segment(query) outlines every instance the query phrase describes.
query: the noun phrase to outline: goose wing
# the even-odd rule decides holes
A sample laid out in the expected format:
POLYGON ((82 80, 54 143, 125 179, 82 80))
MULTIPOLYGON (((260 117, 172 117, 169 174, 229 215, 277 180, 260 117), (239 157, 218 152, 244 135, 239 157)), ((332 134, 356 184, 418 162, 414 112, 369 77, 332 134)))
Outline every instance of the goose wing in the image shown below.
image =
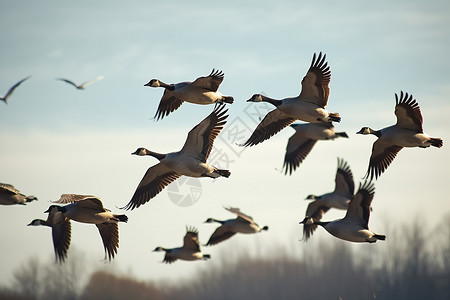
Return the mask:
POLYGON ((226 122, 228 115, 225 114, 229 110, 225 109, 225 105, 216 105, 216 106, 212 113, 204 119, 190 131, 181 152, 189 153, 199 157, 205 163, 209 155, 213 146, 214 141, 222 129, 226 122))
POLYGON ((406 128, 419 133, 423 133, 422 122, 423 124, 423 119, 420 108, 417 102, 412 95, 408 95, 408 93, 403 94, 402 91, 399 99, 397 94, 395 94, 396 102, 395 110, 395 114, 397 118, 397 123, 396 125, 402 128, 406 128))
POLYGON ((283 167, 285 170, 285 175, 291 175, 307 156, 310 152, 314 146, 317 141, 313 139, 307 138, 301 128, 297 128, 296 133, 289 138, 287 145, 286 150, 283 167))
POLYGON ((181 176, 181 175, 162 164, 159 163, 154 166, 150 167, 146 172, 144 176, 138 185, 130 201, 127 205, 122 208, 127 210, 136 208, 144 204, 154 197, 159 193, 168 185, 175 180, 181 176))
POLYGON ((91 84, 104 78, 103 76, 99 76, 95 78, 84 82, 78 86, 78 87, 82 89, 86 87, 86 86, 91 84))
POLYGON ((354 189, 354 181, 352 172, 348 164, 345 160, 338 158, 338 168, 336 173, 335 182, 335 193, 337 193, 345 195, 349 198, 353 197, 354 189))
POLYGON ((117 249, 119 245, 119 233, 118 224, 116 223, 108 223, 104 222, 106 223, 96 224, 102 239, 105 251, 105 260, 107 256, 109 261, 117 254, 117 249))
POLYGON ((319 105, 320 107, 324 107, 327 105, 329 94, 329 84, 331 76, 330 68, 325 61, 326 57, 325 53, 322 57, 322 53, 320 52, 317 58, 315 53, 314 53, 311 65, 306 75, 302 81, 302 89, 299 98, 305 101, 313 103, 319 105))
POLYGON ((262 120, 249 138, 242 146, 251 146, 256 145, 268 139, 296 120, 278 109, 274 109, 265 116, 263 120, 262 120))
POLYGON ((163 262, 163 263, 167 263, 170 264, 176 261, 178 259, 172 255, 168 252, 167 251, 164 257, 163 262))
MULTIPOLYGON (((54 249, 56 260, 60 262, 64 262, 67 256, 67 252, 69 248, 71 239, 71 224, 68 218, 63 217, 63 221, 59 222, 52 226, 52 237, 54 249)), ((63 214, 59 212, 62 216, 63 214)))
MULTIPOLYGON (((320 221, 325 213, 331 208, 318 201, 312 201, 308 206, 305 215, 314 219, 320 221)), ((304 224, 303 231, 304 236, 304 240, 306 241, 310 238, 313 233, 317 228, 318 224, 312 224, 310 225, 304 224)))
POLYGON ((62 194, 59 200, 55 201, 53 201, 53 203, 57 203, 64 204, 77 202, 77 206, 81 208, 86 208, 95 210, 100 211, 106 211, 101 201, 98 197, 90 195, 67 194, 62 194))
POLYGON ((0 183, 0 189, 7 193, 12 194, 20 194, 20 191, 13 186, 14 185, 8 184, 0 183))
POLYGON ((232 231, 229 228, 229 227, 222 225, 216 229, 209 239, 206 245, 209 246, 215 245, 226 240, 230 238, 237 233, 232 231))
POLYGON ((176 94, 171 91, 167 89, 165 89, 157 110, 155 115, 154 117, 158 120, 162 119, 163 118, 180 107, 184 101, 176 96, 176 94))
POLYGON ((361 182, 358 191, 353 197, 348 206, 347 212, 344 219, 350 220, 368 230, 368 224, 370 213, 370 206, 374 196, 375 189, 374 184, 370 181, 366 181, 362 185, 361 182))
POLYGON ((74 86, 75 88, 79 88, 79 86, 74 82, 68 79, 62 78, 58 78, 56 79, 67 83, 74 86))
POLYGON ((384 172, 394 159, 398 153, 402 148, 401 146, 394 145, 387 143, 382 140, 378 139, 373 144, 371 157, 370 157, 368 170, 365 176, 365 178, 376 179, 384 172))
POLYGON ((209 75, 204 77, 200 77, 195 80, 195 81, 191 83, 191 86, 194 86, 200 88, 209 90, 215 92, 217 91, 224 78, 224 74, 222 71, 213 69, 209 75))
POLYGON ((252 217, 247 215, 242 212, 241 212, 239 208, 231 207, 226 207, 225 209, 237 215, 238 216, 238 220, 245 222, 252 223, 254 223, 254 221, 252 217))
POLYGON ((188 228, 183 240, 183 248, 190 251, 195 252, 200 252, 200 246, 198 238, 198 233, 197 229, 193 228, 188 228))
POLYGON ((4 102, 7 102, 8 99, 17 87, 22 83, 30 78, 32 76, 29 76, 21 80, 12 86, 7 92, 5 96, 1 98, 4 102))

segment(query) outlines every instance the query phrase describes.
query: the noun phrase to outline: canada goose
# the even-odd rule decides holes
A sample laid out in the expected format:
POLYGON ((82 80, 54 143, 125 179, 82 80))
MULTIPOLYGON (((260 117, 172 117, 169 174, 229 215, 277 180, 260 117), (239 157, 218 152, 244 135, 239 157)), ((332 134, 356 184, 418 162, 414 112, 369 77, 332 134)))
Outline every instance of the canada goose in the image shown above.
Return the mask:
POLYGON ((63 213, 63 215, 69 219, 82 223, 95 224, 98 229, 102 239, 105 251, 105 260, 107 255, 110 261, 117 253, 117 249, 119 246, 119 235, 118 222, 127 222, 129 218, 125 215, 112 214, 108 209, 104 208, 100 199, 94 196, 88 195, 66 194, 62 194, 60 199, 53 202, 56 203, 65 204, 70 203, 69 205, 63 206, 51 205, 46 212, 51 212, 54 208, 63 213))
POLYGON ((339 137, 343 137, 348 138, 348 135, 344 132, 336 132, 332 123, 306 123, 302 124, 293 124, 291 125, 297 132, 289 138, 286 150, 283 167, 285 170, 285 175, 289 173, 290 176, 307 156, 310 152, 318 140, 333 140, 339 137))
POLYGON ((211 223, 216 222, 221 224, 221 226, 217 228, 211 236, 209 240, 206 245, 214 245, 226 240, 230 238, 237 233, 241 233, 248 234, 260 232, 263 230, 268 231, 268 226, 261 227, 254 222, 253 218, 241 212, 239 208, 229 207, 225 209, 237 215, 237 218, 228 220, 222 221, 212 218, 208 218, 204 223, 211 223))
POLYGON ((158 120, 163 118, 180 107, 184 101, 196 104, 201 104, 203 105, 217 103, 233 103, 234 99, 230 96, 225 96, 218 92, 218 89, 224 78, 224 73, 218 70, 216 71, 213 69, 209 75, 205 77, 200 77, 192 82, 183 82, 172 84, 167 84, 157 79, 152 79, 143 86, 154 87, 162 87, 165 89, 158 108, 155 117, 158 120))
POLYGON ((75 88, 80 89, 85 89, 86 86, 91 84, 104 78, 103 76, 99 76, 95 78, 82 83, 81 84, 77 84, 70 80, 62 78, 57 78, 57 80, 63 81, 69 84, 74 86, 75 88))
POLYGON ((386 240, 386 235, 378 235, 368 229, 368 224, 370 213, 370 207, 374 194, 374 183, 366 181, 361 187, 361 183, 358 192, 353 197, 348 205, 347 212, 344 218, 333 221, 326 222, 322 222, 309 216, 305 217, 303 221, 299 224, 310 225, 316 224, 321 226, 334 236, 340 239, 353 242, 366 242, 373 243, 379 240, 386 240))
POLYGON ((10 184, 0 183, 0 204, 3 205, 12 205, 16 204, 23 205, 38 199, 34 196, 27 196, 23 194, 12 185, 10 184))
POLYGON ((7 105, 7 101, 17 87, 23 82, 31 77, 32 76, 29 76, 21 80, 15 84, 9 89, 5 95, 6 96, 0 96, 0 100, 4 101, 7 105))
POLYGON ((396 101, 395 112, 397 119, 397 124, 378 130, 374 130, 368 127, 364 127, 356 133, 365 135, 372 134, 379 138, 373 143, 372 152, 369 162, 369 166, 365 178, 373 179, 373 177, 378 178, 387 168, 394 159, 399 151, 404 147, 415 147, 426 148, 432 146, 439 148, 443 146, 443 140, 440 138, 432 138, 423 132, 422 124, 423 120, 419 105, 412 95, 404 94, 401 90, 400 98, 395 94, 396 101))
POLYGON ((218 169, 206 163, 208 157, 213 146, 214 141, 226 122, 227 115, 223 105, 218 105, 213 112, 203 120, 190 131, 183 147, 180 151, 166 154, 157 153, 144 148, 139 148, 131 154, 143 156, 148 155, 157 158, 160 162, 148 169, 138 186, 129 203, 123 208, 128 210, 136 208, 144 204, 154 197, 168 185, 182 175, 193 177, 209 177, 213 178, 222 177, 229 177, 231 173, 227 170, 218 169))
POLYGON ((201 251, 199 242, 198 237, 198 230, 194 228, 186 228, 187 231, 184 237, 183 243, 182 247, 167 249, 169 248, 157 247, 152 252, 157 252, 166 251, 163 262, 168 264, 175 262, 177 259, 189 261, 198 260, 206 260, 211 258, 209 254, 203 254, 201 251))
POLYGON ((329 92, 329 84, 331 76, 331 72, 329 67, 325 61, 326 56, 320 53, 316 60, 316 54, 314 53, 311 65, 306 75, 302 81, 302 89, 299 96, 278 100, 259 94, 255 94, 246 102, 267 102, 273 104, 276 108, 267 114, 254 131, 248 140, 241 146, 251 146, 256 145, 268 139, 296 120, 300 120, 312 123, 320 123, 324 122, 329 123, 333 121, 340 122, 341 119, 338 113, 331 113, 324 109, 328 102, 329 92))
POLYGON ((69 219, 60 211, 55 207, 47 210, 48 214, 47 220, 38 219, 34 219, 28 226, 47 226, 52 228, 52 237, 55 255, 55 260, 60 263, 64 262, 67 256, 67 252, 69 248, 71 239, 71 224, 69 219))
MULTIPOLYGON (((352 172, 348 164, 345 160, 338 158, 337 170, 335 178, 335 188, 333 192, 327 193, 320 196, 310 195, 307 196, 306 200, 314 200, 308 206, 306 212, 306 217, 310 217, 315 220, 320 221, 325 213, 331 208, 347 210, 348 204, 353 197, 354 189, 354 181, 352 172)), ((304 224, 303 233, 303 239, 307 241, 317 228, 317 224, 304 224)))

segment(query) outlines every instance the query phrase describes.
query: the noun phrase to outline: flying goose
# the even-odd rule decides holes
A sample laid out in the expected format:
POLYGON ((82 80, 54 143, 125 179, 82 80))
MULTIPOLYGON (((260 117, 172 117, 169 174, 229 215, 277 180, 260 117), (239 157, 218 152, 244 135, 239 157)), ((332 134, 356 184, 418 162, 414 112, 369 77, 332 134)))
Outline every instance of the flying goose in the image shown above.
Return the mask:
POLYGON ((331 113, 324 109, 328 102, 329 92, 329 84, 331 76, 331 71, 325 60, 326 56, 320 53, 316 60, 316 54, 314 53, 311 65, 306 75, 302 81, 302 88, 301 92, 298 96, 279 100, 273 99, 261 94, 255 94, 246 102, 267 102, 273 104, 276 108, 267 114, 254 131, 248 140, 241 146, 251 146, 256 145, 268 139, 296 120, 300 120, 312 123, 321 123, 340 122, 341 119, 338 113, 331 113))
POLYGON ((180 107, 184 101, 196 104, 201 104, 203 105, 215 103, 233 103, 234 99, 230 96, 225 96, 218 92, 218 89, 224 78, 224 73, 221 71, 213 69, 209 75, 205 77, 200 77, 192 82, 183 82, 172 84, 167 84, 157 79, 152 79, 143 86, 154 87, 162 87, 165 89, 158 108, 155 117, 158 120, 163 118, 180 107))
MULTIPOLYGON (((354 189, 354 181, 352 172, 348 164, 345 160, 338 158, 337 169, 335 179, 335 188, 333 192, 327 193, 320 196, 310 195, 307 196, 306 200, 314 200, 308 204, 306 212, 306 217, 310 217, 315 220, 320 221, 325 213, 331 208, 347 210, 348 204, 353 197, 354 189)), ((314 224, 304 224, 303 233, 303 238, 306 242, 316 229, 318 225, 314 224)))
POLYGON ((295 129, 296 133, 289 138, 286 150, 283 167, 285 170, 285 175, 289 173, 290 176, 300 165, 310 152, 318 140, 333 140, 339 137, 343 137, 348 138, 348 135, 344 132, 336 132, 332 123, 306 123, 302 124, 290 124, 295 129))
POLYGON ((69 219, 82 223, 95 224, 98 229, 102 239, 105 251, 105 260, 107 255, 110 261, 117 253, 117 249, 119 246, 119 235, 118 222, 127 222, 129 218, 125 215, 112 214, 108 209, 104 208, 102 202, 98 197, 89 195, 66 194, 62 194, 59 200, 53 202, 55 203, 64 204, 71 203, 65 206, 51 205, 46 212, 50 212, 55 208, 69 219))
POLYGON ((74 86, 75 88, 80 89, 85 89, 86 86, 91 84, 104 78, 103 76, 99 76, 95 78, 87 81, 80 84, 76 84, 76 83, 70 80, 63 78, 57 78, 57 80, 63 81, 69 84, 74 86))
POLYGON ((27 80, 32 76, 29 76, 21 80, 15 84, 9 89, 5 95, 6 96, 1 96, 0 94, 0 100, 4 101, 7 105, 7 101, 14 91, 20 84, 26 80, 27 80))
POLYGON ((60 211, 55 207, 47 210, 48 214, 47 220, 38 219, 34 219, 28 226, 47 226, 52 228, 52 237, 54 250, 55 254, 55 258, 56 262, 63 263, 67 256, 67 252, 69 248, 71 239, 71 224, 69 219, 60 211))
POLYGON ((365 181, 363 185, 360 184, 358 192, 353 197, 348 205, 347 212, 344 218, 333 221, 325 222, 320 221, 308 216, 304 218, 304 220, 299 224, 310 225, 316 224, 321 226, 331 234, 340 239, 353 242, 366 242, 373 243, 379 240, 385 240, 387 236, 377 234, 367 228, 370 214, 370 207, 374 194, 374 183, 365 181))
POLYGON ((404 147, 415 147, 426 148, 432 146, 439 148, 443 146, 443 140, 440 138, 432 138, 423 132, 422 124, 423 120, 419 105, 412 95, 405 94, 401 90, 400 98, 395 94, 396 101, 395 112, 397 119, 397 124, 378 130, 374 130, 368 127, 364 127, 356 133, 365 135, 372 134, 379 138, 373 143, 372 152, 369 162, 369 166, 365 178, 376 179, 384 172, 394 159, 400 150, 404 147))
POLYGON ((169 248, 157 247, 152 251, 154 252, 166 251, 163 262, 168 264, 175 262, 177 259, 189 261, 198 260, 205 260, 210 259, 210 254, 203 254, 201 251, 199 242, 198 237, 198 230, 192 227, 190 228, 186 227, 187 231, 184 237, 183 243, 182 247, 167 249, 169 248))
POLYGON ((23 194, 11 184, 0 183, 0 204, 3 205, 12 205, 16 204, 23 205, 38 199, 34 196, 27 196, 23 194))
POLYGON ((227 110, 224 110, 225 105, 220 105, 215 107, 214 111, 197 125, 190 131, 183 147, 180 151, 166 154, 162 154, 151 151, 145 148, 139 148, 131 154, 143 156, 148 155, 157 158, 160 162, 148 169, 138 186, 129 203, 123 208, 128 210, 136 208, 144 204, 154 197, 168 185, 182 175, 193 177, 209 177, 213 178, 222 177, 229 177, 231 173, 227 170, 218 169, 206 163, 208 157, 213 146, 214 141, 226 122, 227 114, 227 110))
POLYGON ((212 218, 208 218, 204 223, 212 223, 216 222, 221 224, 221 226, 217 228, 211 236, 209 240, 206 245, 208 246, 217 244, 230 238, 237 233, 241 233, 248 234, 260 232, 264 230, 266 231, 268 230, 268 226, 261 227, 254 222, 253 218, 241 212, 239 208, 228 207, 224 209, 237 215, 237 218, 228 220, 222 221, 212 218))

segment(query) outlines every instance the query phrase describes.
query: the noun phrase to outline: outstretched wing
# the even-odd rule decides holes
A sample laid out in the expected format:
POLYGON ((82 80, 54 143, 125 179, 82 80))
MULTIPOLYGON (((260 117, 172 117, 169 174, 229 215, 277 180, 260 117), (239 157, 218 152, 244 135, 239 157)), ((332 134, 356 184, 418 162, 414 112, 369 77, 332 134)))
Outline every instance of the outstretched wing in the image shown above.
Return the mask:
POLYGON ((82 84, 79 85, 79 88, 82 89, 86 87, 86 86, 91 84, 104 78, 103 76, 99 76, 95 78, 82 83, 82 84))
POLYGON ((187 250, 189 250, 193 252, 200 252, 200 246, 198 238, 198 232, 196 228, 190 227, 192 228, 187 228, 187 231, 184 237, 183 242, 183 248, 187 250))
POLYGON ((117 249, 119 245, 119 235, 118 224, 116 223, 104 223, 100 224, 96 224, 102 239, 105 251, 105 260, 108 256, 108 260, 111 260, 117 253, 117 249))
POLYGON ((209 90, 215 92, 217 91, 224 78, 224 74, 222 71, 213 69, 209 75, 204 77, 200 77, 195 80, 195 81, 191 83, 191 86, 194 86, 200 88, 209 90))
POLYGON ((252 217, 247 215, 242 212, 241 212, 239 208, 231 207, 225 207, 225 209, 232 213, 236 214, 241 221, 245 221, 250 223, 254 223, 254 221, 252 217))
POLYGON ((344 159, 338 158, 338 168, 336 173, 335 182, 335 192, 346 196, 350 199, 353 195, 354 191, 354 181, 352 172, 348 164, 344 159))
POLYGON ((174 111, 180 107, 183 103, 185 101, 181 99, 177 97, 176 98, 176 94, 169 90, 165 89, 157 110, 155 116, 156 119, 158 120, 162 119, 170 113, 174 111))
POLYGON ((154 197, 159 193, 168 185, 175 180, 181 176, 181 174, 179 174, 166 167, 165 165, 159 163, 154 166, 150 167, 146 172, 144 176, 137 187, 135 192, 132 197, 132 198, 128 204, 122 208, 128 210, 136 208, 144 204, 154 197))
POLYGON ((364 178, 369 178, 369 176, 371 181, 374 176, 376 180, 388 167, 402 148, 401 146, 393 145, 386 143, 382 140, 378 139, 373 144, 371 157, 370 157, 368 170, 364 178))
POLYGON ((306 75, 302 81, 302 89, 299 98, 305 101, 313 103, 319 105, 320 107, 324 107, 327 105, 329 94, 329 84, 331 77, 331 73, 330 69, 325 60, 326 56, 324 53, 323 57, 321 51, 318 56, 316 60, 316 54, 314 53, 311 65, 306 75))
POLYGON ((62 194, 59 200, 55 201, 53 201, 53 203, 57 203, 64 204, 77 202, 78 207, 85 208, 94 209, 100 211, 106 211, 101 201, 98 197, 90 195, 67 194, 66 194, 62 194))
POLYGON ((370 181, 365 181, 362 185, 361 182, 358 191, 353 197, 351 201, 349 202, 347 212, 344 218, 351 220, 366 229, 369 229, 368 224, 370 213, 370 206, 374 196, 375 190, 374 184, 370 181))
POLYGON ((196 156, 200 155, 203 162, 207 162, 206 161, 209 155, 213 146, 214 141, 226 123, 227 116, 226 114, 228 110, 225 109, 225 105, 216 105, 216 106, 212 113, 204 119, 190 131, 181 152, 190 153, 196 156))
POLYGON ((60 262, 60 263, 64 262, 67 256, 67 252, 69 248, 71 239, 71 224, 69 218, 63 218, 65 219, 61 222, 52 226, 52 237, 54 249, 56 260, 60 262))
MULTIPOLYGON (((330 209, 329 207, 319 203, 318 201, 312 201, 308 206, 305 215, 314 219, 320 221, 325 213, 330 209)), ((311 236, 318 226, 317 224, 304 224, 303 232, 304 240, 307 241, 311 236)))
POLYGON ((291 175, 307 156, 310 152, 314 146, 317 141, 313 139, 307 138, 302 130, 296 130, 296 133, 289 138, 286 150, 283 167, 285 170, 285 175, 291 175))
POLYGON ((214 232, 209 239, 206 245, 209 246, 215 245, 226 240, 230 238, 236 234, 236 232, 231 231, 225 226, 219 226, 214 232))
POLYGON ((15 84, 8 90, 6 94, 2 99, 4 102, 7 102, 8 99, 17 87, 26 80, 30 78, 32 76, 29 76, 21 80, 15 84))
POLYGON ((20 194, 20 191, 13 186, 14 185, 8 184, 0 183, 0 189, 2 189, 2 190, 11 194, 20 194))
POLYGON ((401 91, 400 100, 395 93, 396 103, 395 110, 395 114, 397 118, 397 126, 411 130, 419 133, 423 133, 422 122, 423 124, 423 119, 420 108, 417 102, 412 95, 408 95, 408 93, 403 94, 403 91, 401 91))
POLYGON ((79 87, 76 83, 70 80, 63 78, 57 78, 57 80, 63 81, 73 86, 78 89, 79 87))

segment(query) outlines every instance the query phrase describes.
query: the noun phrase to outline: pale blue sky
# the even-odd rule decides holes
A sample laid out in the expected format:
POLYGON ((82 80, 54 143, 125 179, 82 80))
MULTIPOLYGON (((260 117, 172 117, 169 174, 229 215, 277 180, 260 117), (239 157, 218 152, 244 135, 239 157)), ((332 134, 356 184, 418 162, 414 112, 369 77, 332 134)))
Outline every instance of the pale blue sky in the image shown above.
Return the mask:
MULTIPOLYGON (((208 1, 109 1, 107 5, 102 2, 80 1, 62 4, 58 1, 2 1, 0 18, 0 94, 4 94, 11 85, 29 75, 33 76, 15 91, 7 106, 0 102, 0 150, 1 182, 12 183, 26 194, 35 194, 40 200, 25 207, 0 207, 2 251, 0 283, 8 283, 12 270, 34 254, 44 260, 54 259, 50 231, 45 228, 30 228, 25 225, 35 218, 44 218, 50 200, 57 200, 62 193, 94 194, 102 198, 105 206, 115 211, 128 202, 143 174, 157 160, 129 155, 138 147, 143 146, 159 152, 175 151, 181 148, 188 131, 211 111, 213 107, 186 104, 158 123, 152 120, 163 91, 142 86, 153 77, 169 83, 190 80, 209 74, 212 68, 223 70, 226 76, 219 91, 236 99, 229 109, 229 122, 253 129, 257 124, 244 112, 263 105, 244 102, 253 94, 263 92, 270 97, 281 98, 297 95, 314 52, 325 52, 332 72, 328 110, 341 113, 342 121, 335 129, 348 132, 349 140, 318 143, 299 170, 289 178, 279 173, 287 140, 294 131, 287 128, 268 141, 244 151, 231 143, 224 131, 215 145, 233 160, 229 165, 232 174, 229 179, 201 180, 202 196, 196 204, 187 208, 175 206, 164 191, 144 206, 127 213, 131 221, 120 226, 120 249, 112 266, 132 272, 143 279, 181 278, 184 273, 215 264, 177 262, 173 267, 160 264, 163 255, 150 252, 156 246, 176 247, 181 243, 187 224, 199 227, 201 241, 205 243, 216 226, 202 223, 207 217, 232 218, 221 206, 232 205, 251 215, 262 225, 270 225, 270 231, 257 236, 240 236, 215 247, 203 249, 219 260, 229 250, 235 253, 242 247, 251 249, 276 244, 302 249, 308 245, 297 242, 302 232, 298 223, 303 217, 308 202, 302 200, 309 194, 320 194, 333 190, 337 156, 345 158, 352 168, 357 186, 366 169, 374 137, 356 136, 356 131, 367 125, 377 129, 394 123, 395 94, 402 90, 414 95, 422 109, 425 131, 432 136, 444 138, 444 147, 440 149, 404 149, 377 183, 370 228, 380 233, 393 224, 401 224, 421 214, 425 215, 431 229, 450 211, 444 187, 449 176, 448 120, 450 83, 448 55, 450 51, 450 3, 446 1, 346 1, 337 4, 333 1, 224 1, 219 3, 208 1), (54 79, 63 77, 82 82, 100 75, 106 78, 81 91, 54 79)), ((73 224, 71 246, 89 254, 89 258, 102 267, 103 249, 95 226, 73 224)), ((340 218, 344 212, 338 211, 325 215, 325 219, 340 218)), ((386 247, 387 242, 374 245, 356 245, 355 248, 386 247)), ((319 228, 316 238, 333 238, 319 228)), ((308 243, 315 243, 315 235, 308 243)))

